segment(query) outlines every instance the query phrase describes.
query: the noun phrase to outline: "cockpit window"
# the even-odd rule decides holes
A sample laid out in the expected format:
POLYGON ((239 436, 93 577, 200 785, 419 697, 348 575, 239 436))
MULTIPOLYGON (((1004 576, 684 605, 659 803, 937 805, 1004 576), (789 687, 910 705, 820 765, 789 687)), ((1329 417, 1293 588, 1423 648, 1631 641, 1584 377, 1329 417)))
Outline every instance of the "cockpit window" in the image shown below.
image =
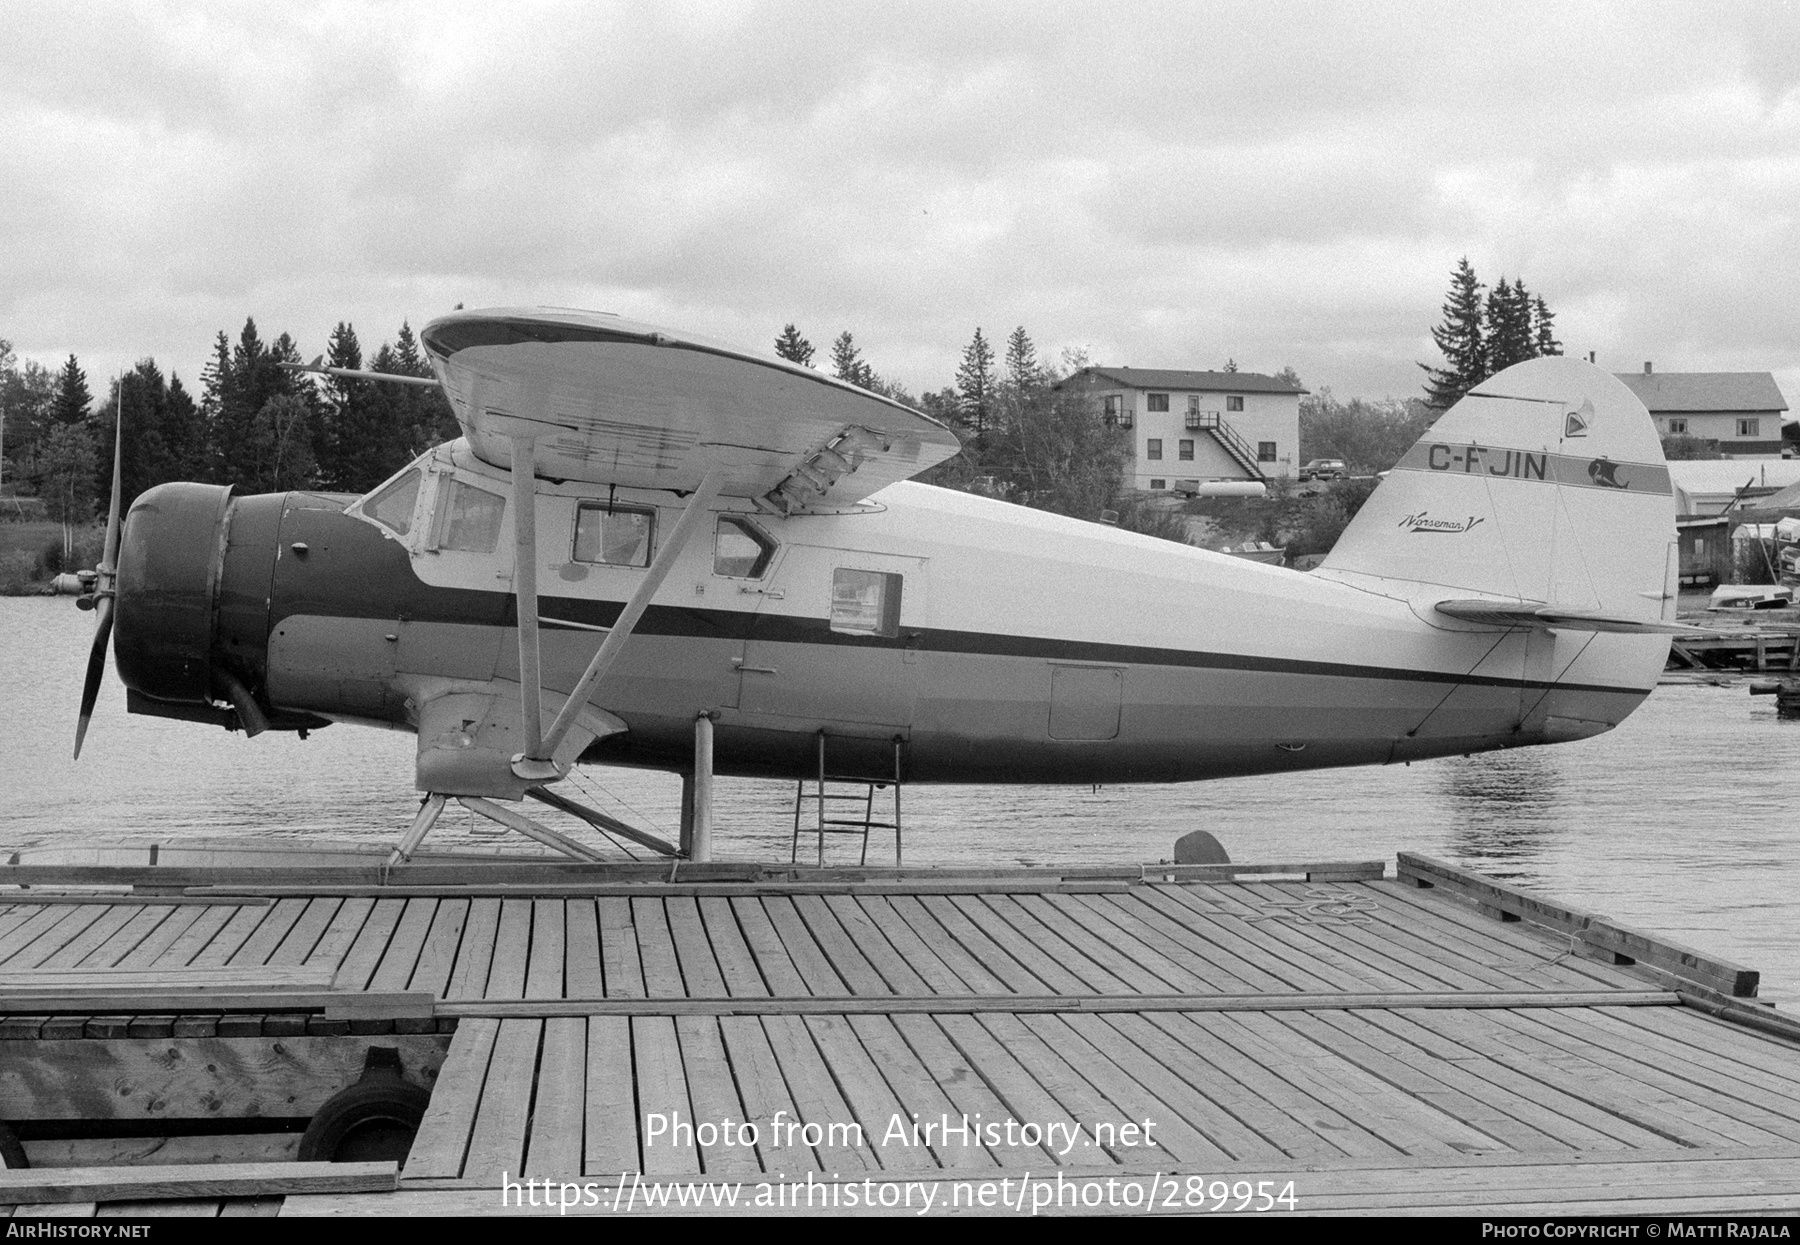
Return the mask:
POLYGON ((444 482, 437 507, 436 548, 490 554, 497 545, 505 503, 503 496, 480 489, 453 477, 444 482))
POLYGON ((714 573, 720 576, 738 578, 760 578, 767 569, 776 549, 776 543, 748 520, 722 515, 718 521, 716 531, 714 573))
POLYGON ((648 567, 652 555, 655 520, 655 510, 584 502, 578 507, 573 557, 575 561, 619 566, 648 567))
POLYGON ((363 503, 362 510, 364 515, 399 535, 407 535, 411 527, 423 473, 418 468, 412 468, 363 503))

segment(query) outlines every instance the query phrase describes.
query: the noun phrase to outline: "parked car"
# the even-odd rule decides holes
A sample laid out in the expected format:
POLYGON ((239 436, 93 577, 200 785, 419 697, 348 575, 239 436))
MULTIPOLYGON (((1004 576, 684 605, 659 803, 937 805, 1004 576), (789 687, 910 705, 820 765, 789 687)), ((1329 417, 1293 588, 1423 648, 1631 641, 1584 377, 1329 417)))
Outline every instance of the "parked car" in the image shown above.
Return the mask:
POLYGON ((1298 473, 1300 481, 1321 480, 1340 480, 1349 478, 1347 465, 1344 460, 1328 459, 1314 459, 1307 462, 1298 473))

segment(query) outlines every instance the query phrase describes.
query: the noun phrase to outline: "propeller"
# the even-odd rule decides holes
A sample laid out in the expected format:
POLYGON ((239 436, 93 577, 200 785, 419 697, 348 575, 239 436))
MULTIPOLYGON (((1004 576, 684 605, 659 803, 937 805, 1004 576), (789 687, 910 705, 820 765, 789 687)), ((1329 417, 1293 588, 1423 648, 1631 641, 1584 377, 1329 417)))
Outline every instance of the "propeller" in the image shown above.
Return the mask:
POLYGON ((107 649, 112 633, 120 537, 120 517, 122 485, 122 400, 125 380, 121 377, 115 417, 115 448, 110 505, 104 548, 94 593, 77 599, 78 608, 97 610, 96 630, 87 669, 74 748, 74 757, 78 760, 97 698, 106 663, 107 649))

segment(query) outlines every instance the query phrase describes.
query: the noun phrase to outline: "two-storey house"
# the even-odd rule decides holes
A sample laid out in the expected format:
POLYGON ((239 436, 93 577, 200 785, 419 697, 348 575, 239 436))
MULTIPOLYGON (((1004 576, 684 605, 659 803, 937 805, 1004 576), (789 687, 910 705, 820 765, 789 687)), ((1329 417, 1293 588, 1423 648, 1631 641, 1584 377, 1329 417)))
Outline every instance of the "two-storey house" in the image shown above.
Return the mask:
POLYGON ((1617 373, 1618 378, 1633 390, 1651 414, 1661 437, 1686 436, 1713 442, 1724 456, 1761 458, 1779 456, 1782 451, 1782 415, 1789 407, 1770 372, 1654 373, 1651 362, 1646 362, 1642 373, 1617 373))

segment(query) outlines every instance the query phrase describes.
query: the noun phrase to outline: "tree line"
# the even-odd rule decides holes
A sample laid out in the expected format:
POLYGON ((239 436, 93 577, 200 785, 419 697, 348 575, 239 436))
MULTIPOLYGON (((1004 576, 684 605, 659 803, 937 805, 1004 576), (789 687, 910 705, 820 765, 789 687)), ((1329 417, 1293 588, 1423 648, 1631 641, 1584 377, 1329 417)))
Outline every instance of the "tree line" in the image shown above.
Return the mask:
POLYGON ((1427 374, 1425 402, 1437 409, 1446 410, 1487 377, 1526 359, 1562 354, 1562 345, 1554 336, 1554 315, 1543 298, 1528 292, 1519 277, 1510 282, 1504 277, 1490 290, 1480 282, 1465 255, 1458 263, 1442 310, 1443 318, 1432 330, 1433 339, 1446 359, 1442 367, 1420 364, 1427 374))
MULTIPOLYGON (((5 483, 18 495, 36 495, 58 521, 83 522, 103 510, 110 495, 115 412, 122 409, 121 472, 123 506, 152 485, 176 479, 228 484, 250 493, 300 488, 351 493, 366 492, 429 447, 458 434, 448 401, 437 389, 298 373, 281 365, 302 363, 301 351, 287 332, 265 343, 253 319, 247 319, 235 342, 223 331, 217 333, 197 397, 148 357, 112 381, 98 402, 76 355, 55 372, 16 357, 10 343, 0 338, 0 407, 5 419, 5 483)), ((432 375, 413 331, 403 323, 395 341, 381 344, 366 370, 418 377, 432 375)), ((354 326, 341 321, 331 335, 325 359, 333 366, 362 371, 366 365, 354 326)))

